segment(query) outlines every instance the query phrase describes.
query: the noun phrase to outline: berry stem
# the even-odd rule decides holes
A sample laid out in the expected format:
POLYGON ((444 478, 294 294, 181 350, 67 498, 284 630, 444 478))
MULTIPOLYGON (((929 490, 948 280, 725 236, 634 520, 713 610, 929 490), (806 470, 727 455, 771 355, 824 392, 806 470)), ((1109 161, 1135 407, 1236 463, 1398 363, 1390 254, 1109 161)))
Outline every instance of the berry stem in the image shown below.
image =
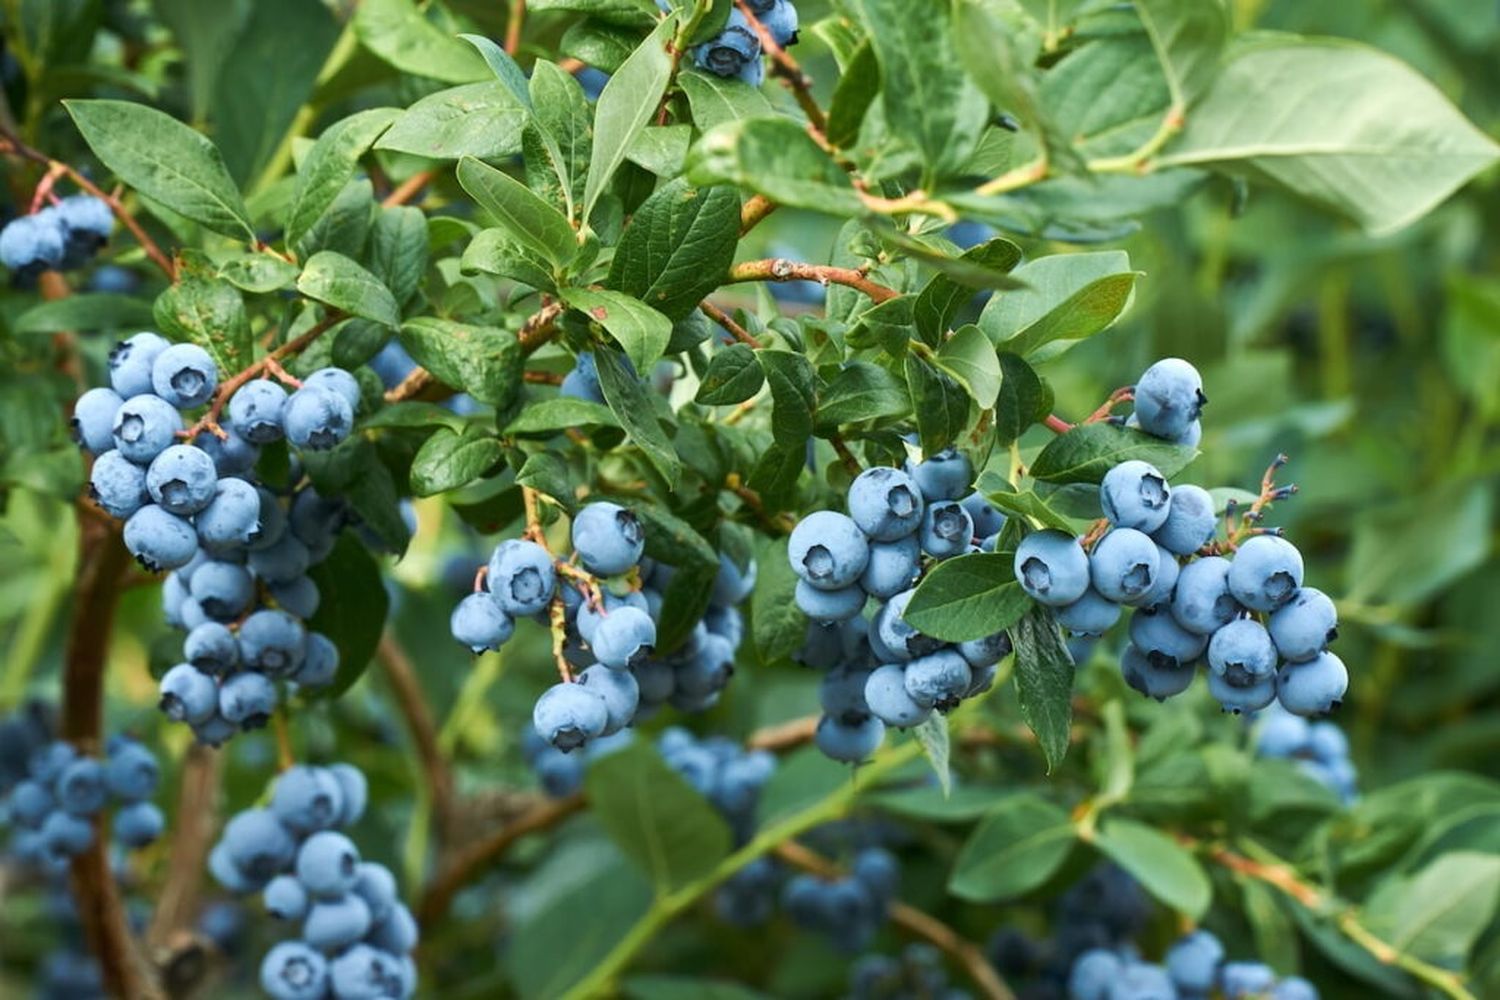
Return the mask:
POLYGON ((699 307, 703 313, 726 330, 739 342, 757 350, 763 347, 762 343, 739 324, 725 311, 708 300, 704 300, 699 307))
POLYGON ((1098 408, 1082 422, 1086 424, 1105 422, 1111 418, 1114 407, 1123 402, 1134 401, 1134 386, 1128 386, 1114 390, 1103 404, 1098 408))
POLYGON ((285 772, 295 765, 296 758, 292 743, 289 725, 284 711, 278 710, 272 714, 272 726, 277 747, 278 767, 278 772, 285 772))
POLYGON ((1055 433, 1060 435, 1072 430, 1074 426, 1054 414, 1048 414, 1044 420, 1044 423, 1047 428, 1055 433))
POLYGON ((769 281, 782 282, 804 280, 819 282, 824 285, 837 284, 846 286, 862 292, 878 304, 897 297, 900 292, 869 280, 864 270, 802 263, 780 258, 769 258, 738 264, 731 268, 728 277, 730 283, 769 281))

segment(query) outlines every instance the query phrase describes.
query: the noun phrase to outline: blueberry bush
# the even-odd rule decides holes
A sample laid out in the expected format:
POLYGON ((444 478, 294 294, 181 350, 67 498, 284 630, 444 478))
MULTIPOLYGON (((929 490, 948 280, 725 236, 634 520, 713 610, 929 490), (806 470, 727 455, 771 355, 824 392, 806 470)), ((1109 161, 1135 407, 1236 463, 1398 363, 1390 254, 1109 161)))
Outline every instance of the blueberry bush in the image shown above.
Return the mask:
POLYGON ((0 996, 393 1000, 409 997, 1216 1000, 1500 996, 1500 576, 1494 499, 1500 459, 1499 8, 1456 0, 507 0, 5 0, 0 28, 0 996))

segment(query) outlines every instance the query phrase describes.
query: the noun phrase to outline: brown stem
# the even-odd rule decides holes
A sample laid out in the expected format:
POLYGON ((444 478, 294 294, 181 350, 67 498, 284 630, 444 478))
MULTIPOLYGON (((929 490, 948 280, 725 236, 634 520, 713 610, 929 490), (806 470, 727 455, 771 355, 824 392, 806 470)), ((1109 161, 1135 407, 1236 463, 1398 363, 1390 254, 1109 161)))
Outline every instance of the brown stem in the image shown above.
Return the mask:
POLYGON ((778 534, 789 534, 795 525, 790 515, 773 515, 766 508, 763 500, 757 492, 744 485, 737 473, 731 473, 726 479, 724 488, 738 497, 751 511, 768 531, 778 534))
POLYGON ((820 716, 813 715, 795 719, 756 731, 747 741, 747 746, 752 749, 762 749, 777 752, 782 752, 796 748, 811 742, 814 737, 820 716))
POLYGON ((415 367, 398 384, 387 391, 384 395, 385 401, 389 403, 400 402, 414 398, 435 383, 435 379, 429 371, 421 367, 415 367))
POLYGON ((393 207, 403 205, 410 201, 424 188, 428 185, 436 174, 435 170, 424 170, 413 174, 393 189, 381 202, 383 207, 393 207))
POLYGON ((439 745, 438 730, 408 654, 390 630, 382 635, 377 652, 377 658, 383 669, 417 751, 432 798, 434 814, 437 818, 439 833, 445 843, 450 842, 454 829, 454 785, 452 773, 439 745))
POLYGON ((769 258, 735 265, 730 271, 728 280, 732 283, 763 281, 776 281, 780 282, 802 280, 816 281, 824 285, 839 284, 856 289, 879 303, 898 297, 900 293, 870 280, 862 270, 823 265, 801 263, 779 258, 769 258))
POLYGON ((760 341, 730 317, 728 313, 708 300, 704 300, 699 307, 703 313, 730 333, 738 341, 754 349, 759 349, 763 346, 760 341))
POLYGON ((171 860, 165 883, 158 897, 147 939, 152 950, 173 949, 183 933, 190 931, 196 918, 206 861, 217 825, 217 799, 223 756, 218 750, 194 743, 188 749, 183 765, 172 840, 168 853, 171 860))
POLYGON ((524 371, 522 380, 527 383, 557 386, 563 382, 564 376, 557 373, 537 371, 524 371))
POLYGON ((853 476, 859 476, 863 471, 863 467, 857 458, 852 452, 842 436, 835 433, 829 439, 845 468, 853 476))
POLYGON ((740 232, 741 236, 745 235, 765 218, 775 211, 779 205, 762 195, 757 194, 748 199, 742 207, 741 216, 740 232))
POLYGON ((1045 426, 1050 430, 1057 434, 1063 434, 1073 429, 1073 425, 1054 414, 1048 414, 1044 421, 1045 426))
POLYGON ((513 57, 519 51, 526 10, 525 0, 511 0, 507 22, 505 42, 504 46, 507 53, 513 57))
MULTIPOLYGON (((949 955, 963 967, 983 997, 993 1000, 1015 1000, 1014 995, 987 959, 981 947, 958 934, 954 929, 926 912, 899 901, 890 903, 888 911, 892 923, 915 936, 927 941, 949 955)), ((775 852, 778 858, 796 867, 826 879, 838 878, 843 874, 837 866, 817 853, 790 839, 776 847, 775 852)))
POLYGON ((773 73, 786 82, 807 117, 815 138, 826 148, 827 117, 815 100, 811 92, 812 81, 795 59, 780 46, 765 25, 761 23, 745 0, 736 0, 737 7, 760 38, 761 46, 765 53, 771 57, 773 65, 773 73))
POLYGON ((1084 420, 1083 423, 1099 423, 1110 419, 1114 407, 1120 403, 1134 400, 1133 387, 1123 387, 1113 391, 1105 402, 1084 420))

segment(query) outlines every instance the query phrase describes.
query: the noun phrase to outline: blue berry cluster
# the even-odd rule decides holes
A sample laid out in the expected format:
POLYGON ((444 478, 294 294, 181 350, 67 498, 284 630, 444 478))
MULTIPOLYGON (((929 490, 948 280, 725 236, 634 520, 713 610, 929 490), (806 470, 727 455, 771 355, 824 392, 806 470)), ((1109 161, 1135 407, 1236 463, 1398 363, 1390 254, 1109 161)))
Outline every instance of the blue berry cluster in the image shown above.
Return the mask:
MULTIPOLYGON (((752 86, 759 86, 764 80, 761 37, 737 5, 733 6, 724 30, 720 34, 694 48, 693 53, 697 66, 710 73, 727 78, 737 78, 752 86)), ((796 43, 798 36, 799 19, 797 9, 790 0, 749 0, 748 5, 758 21, 770 34, 778 46, 783 48, 796 43)), ((664 11, 670 9, 667 0, 656 0, 664 11)))
POLYGON ((546 690, 532 712, 534 729, 546 743, 566 753, 619 732, 664 703, 688 712, 705 710, 716 703, 732 672, 745 627, 737 607, 754 588, 754 564, 743 570, 723 555, 708 610, 678 650, 656 656, 657 628, 663 594, 675 570, 644 558, 645 531, 638 517, 624 506, 604 501, 587 504, 574 516, 571 527, 573 559, 560 565, 540 543, 527 539, 509 539, 497 546, 483 572, 483 587, 460 601, 449 618, 452 635, 476 653, 501 647, 513 634, 517 617, 529 617, 550 623, 556 599, 565 636, 562 653, 577 675, 546 690), (560 582, 558 565, 566 566, 567 576, 560 582))
POLYGON ((163 812, 151 801, 157 790, 160 770, 155 756, 143 744, 122 735, 110 739, 104 761, 80 754, 71 744, 51 738, 40 715, 29 712, 0 724, 0 814, 12 827, 7 854, 20 865, 54 876, 66 871, 71 859, 89 849, 94 844, 96 819, 111 803, 114 807, 112 829, 115 842, 124 849, 140 848, 158 839, 164 828, 163 812))
POLYGON ((219 370, 205 350, 193 344, 171 344, 155 333, 140 333, 120 343, 109 355, 110 386, 90 389, 77 402, 72 422, 75 439, 96 457, 90 475, 89 495, 107 513, 124 521, 125 546, 148 571, 169 570, 162 592, 167 623, 186 632, 182 661, 161 678, 161 707, 170 718, 190 724, 201 741, 218 746, 238 731, 263 726, 278 703, 276 680, 288 680, 304 687, 324 687, 336 677, 339 656, 332 641, 302 624, 318 610, 319 592, 307 570, 326 558, 347 518, 345 504, 324 499, 307 485, 284 500, 254 478, 261 446, 285 439, 301 449, 331 449, 349 434, 361 394, 355 378, 340 368, 314 371, 292 394, 268 378, 245 382, 227 402, 228 421, 185 442, 183 411, 206 405, 219 389, 219 370))
POLYGON ((1006 518, 970 489, 974 472, 967 457, 951 448, 905 468, 877 467, 863 471, 848 488, 846 514, 826 509, 800 520, 789 540, 788 557, 798 580, 794 600, 812 621, 801 656, 803 662, 828 671, 822 689, 823 717, 817 731, 817 745, 832 759, 862 762, 880 745, 887 725, 905 728, 920 724, 935 710, 947 712, 966 699, 990 689, 998 662, 1012 649, 1005 632, 972 642, 949 644, 920 632, 902 617, 926 566, 957 555, 993 549, 1006 518), (872 598, 876 608, 868 622, 862 616, 872 598))
POLYGON ((940 950, 922 941, 907 945, 899 957, 880 954, 865 955, 854 962, 850 971, 848 1000, 969 1000, 971 993, 950 985, 940 950))
POLYGON ((581 791, 588 763, 623 747, 633 739, 633 733, 626 729, 611 736, 594 739, 580 753, 565 753, 549 743, 529 724, 523 730, 521 745, 524 758, 535 773, 545 794, 553 798, 563 798, 581 791))
MULTIPOLYGON (((1253 527, 1244 542, 1214 544, 1219 524, 1212 495, 1191 483, 1172 486, 1156 467, 1134 459, 1115 465, 1104 477, 1098 494, 1109 528, 1086 550, 1081 540, 1056 529, 1031 533, 1016 547, 1015 578, 1033 600, 1053 608, 1057 622, 1075 638, 1101 636, 1119 620, 1124 606, 1136 609, 1129 623, 1130 642, 1120 659, 1124 679, 1135 689, 1160 701, 1181 693, 1191 684, 1199 661, 1207 663, 1209 690, 1227 712, 1259 711, 1276 700, 1297 715, 1319 715, 1338 707, 1348 686, 1347 669, 1327 647, 1338 631, 1334 604, 1322 591, 1303 586, 1304 564, 1298 548, 1275 532, 1253 527)), ((1194 437, 1203 396, 1197 372, 1184 361, 1169 359, 1152 366, 1137 386, 1137 416, 1142 429, 1155 434, 1194 437)), ((1273 488, 1268 474, 1263 496, 1267 502, 1292 496, 1296 487, 1273 488)))
POLYGON ((414 916, 400 900, 396 880, 386 866, 362 860, 355 844, 340 830, 358 821, 366 806, 367 787, 364 775, 350 764, 336 764, 329 767, 295 766, 282 773, 274 783, 268 808, 254 808, 232 817, 209 857, 210 870, 224 887, 238 894, 260 893, 267 912, 277 920, 300 923, 300 938, 275 944, 260 966, 260 985, 273 1000, 358 1000, 411 997, 416 989, 416 968, 411 956, 419 936, 414 916))
POLYGON ((796 925, 825 935, 841 950, 852 953, 867 949, 886 920, 890 904, 895 900, 900 885, 900 869, 895 855, 882 847, 864 847, 855 856, 849 874, 832 880, 805 873, 794 876, 784 885, 781 894, 781 906, 796 925))
POLYGON ((1132 947, 1091 949, 1078 957, 1069 972, 1067 983, 1069 1000, 1190 1000, 1215 994, 1229 1000, 1318 1000, 1319 992, 1310 982, 1299 977, 1278 977, 1270 967, 1258 961, 1226 961, 1226 950, 1215 934, 1199 929, 1180 938, 1170 946, 1161 965, 1143 961, 1132 947))
POLYGON ((1326 720, 1315 722, 1294 715, 1273 704, 1257 717, 1254 744, 1256 754, 1261 757, 1293 760, 1302 771, 1335 793, 1347 806, 1357 798, 1357 771, 1349 756, 1349 744, 1346 735, 1335 723, 1326 720))
POLYGON ((72 195, 32 214, 13 219, 0 230, 0 262, 23 281, 32 280, 43 271, 76 269, 89 261, 110 237, 114 223, 113 213, 105 202, 90 195, 72 195))

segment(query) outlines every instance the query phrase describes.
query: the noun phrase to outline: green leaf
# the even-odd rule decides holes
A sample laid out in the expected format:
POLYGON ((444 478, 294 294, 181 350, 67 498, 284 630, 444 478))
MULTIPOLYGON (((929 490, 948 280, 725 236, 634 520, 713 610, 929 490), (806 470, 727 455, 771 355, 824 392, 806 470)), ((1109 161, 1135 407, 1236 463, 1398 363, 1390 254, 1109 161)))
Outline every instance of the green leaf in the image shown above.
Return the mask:
POLYGON ((714 808, 663 761, 650 741, 641 740, 592 762, 586 778, 586 789, 592 813, 619 848, 647 874, 659 892, 670 891, 707 874, 731 849, 730 829, 714 808))
POLYGON ((566 197, 569 217, 577 217, 577 207, 582 201, 593 139, 593 111, 581 87, 573 76, 544 59, 535 64, 530 85, 536 125, 544 138, 551 166, 566 197))
POLYGON ((320 251, 326 250, 336 252, 352 259, 362 258, 374 215, 377 210, 371 180, 360 177, 345 185, 331 205, 292 249, 304 262, 320 251))
POLYGON ((516 484, 534 489, 564 505, 573 498, 572 475, 565 462, 557 455, 543 451, 530 455, 516 476, 516 484))
POLYGON ((913 412, 915 412, 923 452, 931 454, 950 446, 962 432, 967 422, 971 400, 968 394, 955 379, 915 353, 908 353, 905 358, 905 369, 913 412))
POLYGON ((1172 101, 1155 50, 1144 32, 1100 36, 1073 49, 1042 76, 1038 97, 1048 112, 1052 132, 1077 159, 1131 156, 1157 133, 1172 101))
MULTIPOLYGON (((880 92, 880 64, 871 43, 866 39, 860 46, 840 77, 829 106, 826 135, 830 144, 838 148, 848 148, 857 141, 860 128, 868 110, 880 92)), ((705 129, 712 126, 704 124, 705 129)))
POLYGON ((444 384, 468 393, 479 401, 504 411, 514 400, 521 386, 523 359, 514 333, 502 329, 422 316, 405 323, 400 329, 400 341, 416 362, 444 384))
POLYGON ((1033 368, 1016 353, 1000 352, 998 358, 1002 379, 995 405, 995 420, 996 442, 997 446, 1006 446, 1020 437, 1030 426, 1046 417, 1051 405, 1051 397, 1033 368))
POLYGON ((1066 172, 1076 166, 1066 147, 1068 137, 1059 134, 1038 94, 1040 81, 1036 66, 1042 47, 1043 31, 1016 7, 994 0, 955 0, 953 11, 953 40, 959 62, 994 106, 1011 112, 1029 127, 1041 131, 1045 145, 1058 161, 1057 166, 1066 172))
POLYGON ((517 243, 539 254, 559 270, 572 261, 578 252, 577 236, 566 218, 555 208, 510 176, 471 157, 460 159, 457 171, 459 183, 496 222, 502 226, 517 243))
POLYGON ((476 49, 498 81, 505 85, 522 105, 530 107, 533 102, 526 73, 513 58, 499 45, 488 37, 472 34, 459 34, 458 37, 476 49))
POLYGON ((307 262, 297 281, 297 289, 307 296, 356 316, 396 328, 401 324, 400 311, 392 294, 376 277, 357 263, 341 254, 325 250, 314 254, 307 262))
POLYGON ((1001 386, 1002 369, 994 346, 979 328, 971 324, 961 328, 941 346, 936 358, 936 365, 963 384, 981 409, 987 409, 995 405, 1001 386))
POLYGON ((551 436, 572 427, 619 427, 619 422, 606 405, 586 400, 569 397, 557 397, 527 404, 518 417, 504 427, 505 436, 551 436))
POLYGON ((360 425, 362 429, 444 427, 457 432, 466 426, 466 419, 438 404, 419 401, 403 401, 385 406, 369 417, 362 420, 360 425))
POLYGON ((880 66, 881 92, 887 128, 920 150, 930 172, 941 175, 964 165, 975 148, 989 113, 989 103, 963 70, 952 45, 950 8, 940 4, 915 16, 908 0, 860 0, 859 4, 880 66))
POLYGON ((775 116, 775 110, 760 89, 735 78, 727 78, 696 70, 690 70, 679 75, 677 82, 687 96, 694 124, 704 132, 724 123, 743 119, 775 116))
POLYGON ((736 343, 720 350, 714 354, 700 382, 695 401, 705 405, 734 405, 749 399, 759 392, 764 383, 764 375, 753 350, 746 345, 736 343))
POLYGON ((239 371, 251 362, 253 345, 250 325, 241 292, 225 280, 205 276, 199 271, 185 267, 177 282, 164 290, 154 302, 153 313, 158 328, 173 339, 190 341, 208 350, 224 374, 239 371))
POLYGON ((1367 924, 1395 949, 1439 965, 1462 967, 1479 935, 1492 923, 1500 897, 1500 856, 1458 850, 1439 857, 1413 876, 1396 881, 1389 891, 1377 891, 1366 910, 1367 924))
POLYGON ((204 136, 160 111, 140 104, 113 100, 71 100, 63 102, 86 142, 101 162, 127 185, 185 217, 224 235, 249 241, 254 239, 254 230, 248 212, 217 148, 204 136))
POLYGON ((1146 28, 1162 68, 1174 105, 1184 109, 1208 87, 1218 70, 1219 60, 1230 34, 1230 20, 1227 9, 1220 0, 1135 0, 1135 8, 1146 28))
POLYGON ((1434 486, 1404 502, 1365 510, 1354 521, 1352 547, 1345 570, 1347 598, 1352 602, 1415 605, 1436 594, 1486 561, 1489 550, 1494 509, 1494 491, 1486 481, 1457 482, 1434 486))
POLYGON ((813 429, 813 412, 815 408, 816 381, 812 366, 804 355, 790 351, 765 349, 755 354, 763 367, 772 394, 773 406, 771 422, 772 435, 779 444, 803 448, 813 429))
POLYGON ((296 265, 270 252, 250 252, 232 256, 222 261, 217 274, 240 289, 258 294, 263 294, 292 286, 300 272, 296 265))
MULTIPOLYGON (((953 316, 975 293, 973 287, 958 280, 946 273, 940 272, 931 279, 918 295, 913 307, 913 317, 922 338, 929 346, 937 347, 953 316)), ((991 272, 1005 273, 1011 271, 1022 259, 1021 249, 1011 241, 1001 238, 995 238, 971 248, 960 256, 959 260, 991 272)))
POLYGON ((594 140, 586 185, 582 217, 589 218, 595 204, 624 160, 626 152, 642 129, 648 124, 656 111, 672 75, 673 61, 665 50, 677 26, 677 17, 669 16, 662 20, 610 79, 601 93, 595 108, 594 140))
POLYGON ((906 621, 924 633, 949 642, 960 642, 981 639, 1012 628, 1033 604, 1015 580, 1012 552, 967 554, 936 563, 920 582, 903 616, 906 621))
POLYGON ((1055 484, 1076 483, 1098 483, 1112 467, 1127 460, 1143 460, 1155 466, 1167 477, 1175 476, 1199 454, 1195 448, 1168 443, 1135 430, 1104 423, 1080 424, 1050 441, 1034 461, 1029 471, 1035 479, 1055 484))
POLYGON ((910 411, 911 399, 905 384, 888 370, 870 362, 852 361, 845 364, 818 394, 816 421, 819 428, 834 428, 846 424, 903 415, 910 411))
POLYGON ((563 288, 558 294, 569 307, 584 313, 607 330, 624 351, 638 372, 648 372, 660 357, 671 335, 672 323, 670 319, 630 295, 615 291, 580 288, 563 288))
POLYGON ((521 130, 528 117, 527 109, 502 82, 485 81, 457 86, 427 95, 403 111, 376 144, 377 149, 406 153, 435 160, 455 160, 467 156, 485 159, 501 159, 521 151, 521 130))
POLYGON ((739 240, 740 203, 738 193, 731 187, 694 188, 681 178, 661 186, 634 214, 617 247, 606 284, 649 305, 672 320, 682 319, 725 280, 739 240))
POLYGON ((491 228, 478 232, 465 249, 460 262, 460 269, 465 273, 481 272, 500 276, 540 290, 554 290, 556 285, 548 259, 531 247, 516 241, 507 229, 491 228))
POLYGON ((867 799, 880 808, 904 817, 938 823, 971 823, 984 817, 995 809, 998 801, 1006 794, 997 787, 965 782, 946 794, 939 788, 931 784, 876 792, 867 799))
POLYGON ((786 658, 799 648, 805 639, 808 619, 798 607, 794 598, 797 576, 789 564, 786 539, 778 539, 763 548, 757 561, 758 569, 756 585, 751 602, 751 633, 756 650, 762 662, 770 663, 786 658))
POLYGON ((1015 672, 1022 717, 1035 734, 1051 773, 1065 756, 1069 745, 1072 714, 1071 707, 1074 664, 1050 609, 1035 604, 1018 621, 1011 633, 1015 652, 1015 672))
POLYGON ((339 651, 339 666, 335 680, 329 688, 309 693, 316 697, 332 699, 338 697, 359 679, 373 657, 386 621, 389 599, 382 581, 381 567, 351 532, 340 535, 328 557, 309 569, 308 575, 318 587, 319 598, 318 611, 306 622, 309 629, 326 635, 339 651))
POLYGON ((421 210, 413 206, 383 207, 376 216, 372 230, 369 252, 369 269, 390 291, 398 306, 405 306, 416 293, 427 268, 429 256, 426 219, 421 210))
POLYGON ((1248 40, 1234 47, 1223 69, 1160 160, 1163 165, 1215 165, 1266 179, 1351 217, 1373 236, 1393 232, 1423 216, 1459 187, 1500 158, 1500 147, 1463 116, 1436 87, 1401 61, 1385 53, 1348 42, 1273 36, 1248 40))
POLYGON ((661 126, 649 126, 640 132, 627 150, 627 160, 662 178, 674 178, 680 173, 693 137, 694 129, 688 124, 673 124, 661 126))
POLYGON ((864 205, 846 173, 792 118, 778 117, 729 121, 712 129, 691 149, 683 172, 692 183, 706 185, 726 183, 758 193, 780 204, 840 216, 863 215, 864 205))
POLYGON ((632 53, 640 35, 636 32, 611 26, 599 20, 584 19, 572 23, 564 33, 559 43, 558 55, 574 58, 603 72, 614 73, 632 53))
POLYGON ((917 740, 945 795, 950 794, 952 787, 952 779, 950 763, 950 753, 951 749, 948 717, 941 713, 931 713, 923 722, 913 728, 912 735, 917 740))
POLYGON ((992 505, 1010 515, 1034 519, 1044 528, 1053 528, 1072 533, 1072 522, 1066 517, 1052 509, 1046 502, 1032 492, 988 491, 983 494, 992 505))
POLYGON ((1055 255, 1039 258, 1017 268, 1013 275, 1026 283, 1027 287, 991 299, 978 321, 981 329, 1008 350, 1025 357, 1056 341, 1078 341, 1112 326, 1129 304, 1138 272, 1130 269, 1128 256, 1123 250, 1055 255))
POLYGON ((661 14, 653 0, 529 0, 528 7, 534 12, 568 11, 577 12, 610 24, 633 28, 647 27, 661 14))
POLYGON ((635 1000, 769 1000, 767 995, 735 982, 683 976, 653 975, 636 975, 624 980, 624 993, 635 1000))
POLYGON ((1034 792, 1021 792, 1004 797, 972 832, 958 855, 948 881, 948 890, 956 896, 974 902, 995 902, 1018 897, 1043 885, 1066 861, 1075 843, 1075 831, 1066 811, 1034 792))
POLYGON ((466 83, 484 79, 490 74, 487 65, 474 48, 445 32, 425 17, 411 0, 362 0, 355 11, 352 28, 363 46, 382 60, 401 71, 450 83, 466 83))
POLYGON ((423 444, 413 459, 410 474, 412 490, 416 496, 431 496, 464 486, 483 476, 504 458, 504 445, 482 428, 471 427, 458 434, 446 428, 435 431, 423 444))
POLYGON ((1138 881, 1150 894, 1193 921, 1201 919, 1211 903, 1212 888, 1207 876, 1197 859, 1169 835, 1139 822, 1118 817, 1108 817, 1103 822, 1094 841, 1096 847, 1138 881))
POLYGON ((611 350, 597 350, 595 356, 602 390, 608 404, 633 442, 643 451, 649 461, 665 479, 669 489, 675 490, 681 478, 681 463, 670 439, 662 428, 653 401, 638 376, 627 369, 620 356, 611 350))
MULTIPOLYGON (((914 296, 903 295, 885 301, 859 312, 846 338, 848 345, 857 348, 878 347, 893 357, 903 357, 912 338, 914 296)), ((833 301, 833 294, 839 288, 829 288, 829 300, 833 301)))
POLYGON ((316 221, 333 203, 344 187, 354 176, 358 161, 375 141, 401 113, 390 108, 376 108, 357 113, 330 126, 319 138, 302 162, 286 224, 286 240, 290 246, 299 242, 316 221))
POLYGON ((150 304, 138 298, 115 293, 87 293, 38 303, 16 317, 12 329, 18 335, 65 331, 84 332, 118 330, 148 327, 153 321, 153 312, 150 304))

